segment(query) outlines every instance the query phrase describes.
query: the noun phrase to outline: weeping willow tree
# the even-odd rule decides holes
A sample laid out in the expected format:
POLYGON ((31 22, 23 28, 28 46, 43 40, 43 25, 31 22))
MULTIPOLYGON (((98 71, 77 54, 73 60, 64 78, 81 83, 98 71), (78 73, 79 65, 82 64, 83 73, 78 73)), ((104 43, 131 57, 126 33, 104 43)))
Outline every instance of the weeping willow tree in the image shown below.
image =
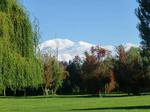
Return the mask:
POLYGON ((36 51, 38 43, 39 34, 38 32, 38 28, 36 23, 35 21, 33 25, 30 21, 29 16, 26 11, 20 3, 16 0, 0 0, 0 91, 4 91, 4 95, 6 95, 7 94, 5 92, 6 88, 10 88, 14 90, 14 94, 16 90, 25 90, 25 88, 30 87, 36 87, 40 84, 42 83, 42 72, 43 72, 42 68, 43 68, 40 60, 37 55, 36 51))

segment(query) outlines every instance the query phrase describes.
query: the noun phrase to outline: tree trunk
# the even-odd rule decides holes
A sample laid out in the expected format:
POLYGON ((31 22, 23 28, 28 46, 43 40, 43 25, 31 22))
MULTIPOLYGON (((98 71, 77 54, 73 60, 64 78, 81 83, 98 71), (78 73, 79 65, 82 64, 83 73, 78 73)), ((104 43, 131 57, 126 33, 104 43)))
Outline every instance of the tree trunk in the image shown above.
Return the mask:
POLYGON ((16 96, 16 88, 14 91, 14 96, 16 96))
POLYGON ((48 96, 48 90, 45 86, 45 95, 48 96))
POLYGON ((3 93, 4 96, 6 96, 6 88, 4 88, 3 93))
POLYGON ((54 89, 53 94, 53 95, 57 95, 56 94, 57 89, 54 89))
POLYGON ((26 89, 24 89, 24 96, 26 96, 26 89))

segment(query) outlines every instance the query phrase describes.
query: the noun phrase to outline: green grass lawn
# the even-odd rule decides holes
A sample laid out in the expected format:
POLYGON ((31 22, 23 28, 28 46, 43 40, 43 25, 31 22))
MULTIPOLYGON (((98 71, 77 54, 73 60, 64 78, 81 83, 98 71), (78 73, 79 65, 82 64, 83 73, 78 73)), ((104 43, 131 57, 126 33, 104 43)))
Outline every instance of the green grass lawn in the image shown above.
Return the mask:
POLYGON ((95 98, 91 97, 79 96, 65 96, 47 97, 49 98, 41 97, 29 97, 25 98, 21 97, 0 97, 0 112, 150 112, 150 95, 140 96, 116 96, 116 98, 113 94, 112 96, 95 98))

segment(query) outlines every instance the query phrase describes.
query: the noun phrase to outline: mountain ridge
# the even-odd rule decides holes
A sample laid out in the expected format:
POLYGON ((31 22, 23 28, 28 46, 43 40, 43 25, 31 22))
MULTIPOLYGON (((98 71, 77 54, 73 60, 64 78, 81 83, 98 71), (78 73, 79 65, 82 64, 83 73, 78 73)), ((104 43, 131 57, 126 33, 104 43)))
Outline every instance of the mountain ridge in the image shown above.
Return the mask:
MULTIPOLYGON (((65 39, 58 38, 54 39, 48 40, 40 44, 39 47, 41 51, 46 51, 48 49, 54 50, 58 49, 58 60, 61 61, 67 61, 71 60, 76 56, 78 55, 79 56, 82 58, 84 58, 84 52, 90 50, 90 48, 93 46, 97 46, 94 44, 83 41, 77 41, 77 42, 69 40, 70 39, 65 39)), ((115 55, 115 46, 111 45, 104 45, 106 46, 101 46, 101 47, 106 49, 110 51, 112 55, 115 55)), ((137 45, 130 43, 125 43, 127 44, 123 44, 126 50, 128 50, 132 47, 138 47, 137 45)))

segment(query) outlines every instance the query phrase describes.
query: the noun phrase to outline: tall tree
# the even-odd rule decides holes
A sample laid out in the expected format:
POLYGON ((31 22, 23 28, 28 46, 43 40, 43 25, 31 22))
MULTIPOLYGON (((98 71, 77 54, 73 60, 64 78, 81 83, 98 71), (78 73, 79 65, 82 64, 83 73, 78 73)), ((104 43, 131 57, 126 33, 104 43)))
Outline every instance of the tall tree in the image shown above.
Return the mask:
POLYGON ((4 95, 6 94, 5 92, 6 88, 11 88, 14 92, 14 94, 16 90, 25 90, 26 87, 36 87, 40 84, 42 83, 42 65, 40 60, 38 56, 36 56, 36 48, 37 42, 34 41, 39 39, 38 35, 34 35, 39 31, 33 29, 33 26, 30 20, 26 10, 23 7, 18 1, 19 0, 0 0, 0 51, 0 82, 2 86, 1 86, 4 91, 4 95))
POLYGON ((45 94, 46 96, 47 94, 48 96, 50 89, 52 94, 56 94, 57 90, 61 87, 63 82, 66 77, 67 73, 64 68, 63 65, 62 65, 57 61, 56 57, 52 56, 49 51, 49 53, 48 54, 48 52, 44 54, 43 57, 44 73, 44 77, 43 75, 44 84, 45 94))
POLYGON ((75 56, 75 57, 72 62, 70 62, 66 68, 66 70, 67 70, 69 74, 65 81, 63 83, 63 87, 61 89, 62 93, 68 94, 69 93, 78 93, 84 90, 83 78, 82 69, 82 62, 79 56, 75 56))
POLYGON ((144 77, 142 69, 142 58, 140 54, 140 50, 137 48, 132 47, 127 53, 127 61, 126 59, 127 73, 125 79, 127 81, 128 87, 126 87, 130 89, 128 89, 129 91, 127 92, 133 93, 135 95, 141 94, 140 93, 144 87, 143 86, 144 77))
POLYGON ((126 87, 128 86, 125 86, 129 83, 124 79, 126 79, 127 71, 126 63, 127 57, 127 55, 125 49, 123 45, 121 45, 116 48, 117 54, 116 56, 114 68, 115 68, 115 74, 117 82, 119 86, 119 90, 123 91, 127 90, 126 87))
POLYGON ((142 51, 141 52, 143 59, 143 70, 145 75, 145 79, 147 79, 144 81, 148 83, 149 86, 149 83, 148 82, 150 82, 150 1, 148 0, 137 0, 138 4, 139 2, 139 6, 136 10, 136 14, 139 19, 138 29, 139 29, 141 39, 142 39, 141 43, 142 47, 142 51))
POLYGON ((140 32, 140 36, 142 40, 142 42, 141 42, 143 50, 149 50, 150 48, 150 1, 148 0, 137 0, 137 1, 139 4, 139 6, 136 10, 136 14, 139 19, 139 21, 138 28, 140 32))
POLYGON ((115 74, 119 88, 120 91, 127 92, 128 94, 132 93, 132 94, 136 95, 140 93, 142 86, 143 88, 143 83, 144 77, 142 67, 143 63, 142 65, 142 58, 140 54, 140 50, 137 48, 132 47, 129 51, 125 51, 125 48, 121 45, 117 47, 117 54, 116 61, 114 67, 115 65, 115 74))
MULTIPOLYGON (((110 83, 115 79, 111 78, 113 77, 113 72, 111 67, 112 63, 111 65, 110 61, 105 61, 105 59, 108 55, 109 57, 109 51, 106 50, 106 49, 99 47, 101 46, 95 46, 97 47, 92 47, 90 52, 85 52, 85 60, 84 60, 82 68, 83 68, 83 72, 85 75, 85 79, 87 87, 88 92, 94 95, 100 94, 98 93, 101 92, 106 92, 107 90, 110 91, 106 88, 110 88, 107 86, 111 86, 108 84, 110 83)), ((112 84, 114 84, 113 82, 112 84)))

